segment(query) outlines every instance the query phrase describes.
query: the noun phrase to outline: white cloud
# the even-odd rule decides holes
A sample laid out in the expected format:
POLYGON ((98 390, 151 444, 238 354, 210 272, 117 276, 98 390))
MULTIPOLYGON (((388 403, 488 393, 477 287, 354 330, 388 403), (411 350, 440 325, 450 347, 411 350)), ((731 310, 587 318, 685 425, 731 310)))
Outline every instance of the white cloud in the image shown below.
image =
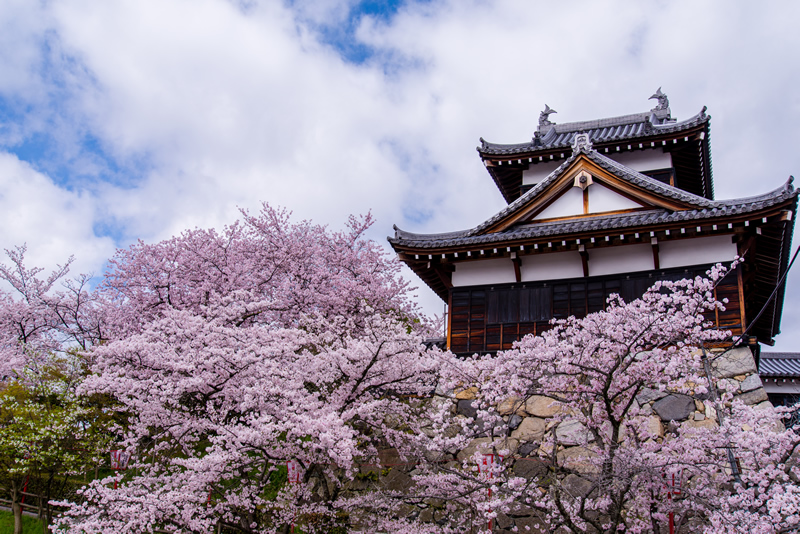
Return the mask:
MULTIPOLYGON (((778 186, 800 165, 794 142, 800 110, 797 33, 791 28, 800 8, 791 1, 754 5, 725 2, 573 2, 445 0, 406 5, 388 24, 366 17, 356 35, 379 51, 362 66, 346 62, 331 48, 317 41, 314 25, 343 23, 354 1, 238 2, 215 0, 108 1, 66 0, 40 8, 19 0, 0 12, 0 27, 12 30, 11 37, 0 36, 0 51, 0 72, 14 75, 0 80, 0 97, 28 99, 31 123, 52 117, 63 151, 76 150, 87 131, 122 167, 142 170, 127 186, 81 183, 76 193, 60 193, 96 205, 80 218, 87 226, 57 233, 74 252, 91 239, 91 220, 119 228, 122 239, 160 239, 192 226, 219 226, 235 219, 238 207, 254 209, 264 200, 293 209, 297 217, 338 226, 349 213, 373 212, 379 222, 372 235, 382 240, 394 224, 413 231, 442 232, 474 226, 500 209, 504 203, 473 149, 481 136, 495 142, 523 142, 531 137, 545 102, 560 112, 551 118, 565 122, 644 111, 654 104, 646 99, 660 86, 669 95, 674 116, 684 120, 709 105, 716 186, 719 198, 757 194, 778 186), (53 72, 40 73, 44 35, 53 72), (59 109, 35 107, 56 92, 59 109)), ((107 169, 90 155, 75 153, 69 159, 82 174, 102 176, 107 169)), ((426 306, 434 313, 442 309, 436 298, 424 289, 426 306)), ((27 241, 50 239, 44 226, 27 241)), ((788 298, 787 319, 797 314, 788 298)), ((48 210, 37 200, 28 210, 48 210)))
MULTIPOLYGON (((72 274, 95 272, 115 250, 110 238, 98 238, 93 230, 96 200, 87 194, 71 192, 54 185, 50 179, 8 153, 0 152, 0 226, 3 230, 0 236, 0 249, 10 249, 27 244, 28 250, 26 257, 28 266, 52 269, 66 261, 72 254, 77 258, 71 270, 72 274)), ((0 261, 8 262, 4 255, 0 261)))

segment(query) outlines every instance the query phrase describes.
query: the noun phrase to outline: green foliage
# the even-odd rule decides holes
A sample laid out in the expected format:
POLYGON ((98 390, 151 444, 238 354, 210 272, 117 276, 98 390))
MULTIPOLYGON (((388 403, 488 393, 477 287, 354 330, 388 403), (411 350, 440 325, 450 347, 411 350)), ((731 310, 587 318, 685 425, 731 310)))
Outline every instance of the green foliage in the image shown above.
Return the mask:
POLYGON ((69 380, 54 357, 52 365, 43 368, 32 377, 22 376, 5 382, 0 390, 0 470, 11 476, 53 471, 63 475, 82 473, 101 461, 108 448, 111 437, 105 431, 105 410, 96 405, 88 404, 76 395, 69 380))
POLYGON ((276 469, 269 474, 269 481, 263 492, 264 497, 266 500, 273 501, 276 499, 279 492, 286 484, 288 480, 288 469, 286 465, 281 464, 276 466, 276 469))
POLYGON ((79 355, 69 354, 36 356, 34 365, 16 370, 15 375, 0 382, 0 485, 14 498, 19 499, 18 491, 25 487, 28 493, 40 495, 46 500, 74 497, 76 489, 87 478, 95 475, 95 467, 105 462, 114 435, 106 430, 112 425, 113 410, 109 410, 109 402, 101 397, 82 398, 77 395, 76 389, 83 376, 83 365, 79 355))

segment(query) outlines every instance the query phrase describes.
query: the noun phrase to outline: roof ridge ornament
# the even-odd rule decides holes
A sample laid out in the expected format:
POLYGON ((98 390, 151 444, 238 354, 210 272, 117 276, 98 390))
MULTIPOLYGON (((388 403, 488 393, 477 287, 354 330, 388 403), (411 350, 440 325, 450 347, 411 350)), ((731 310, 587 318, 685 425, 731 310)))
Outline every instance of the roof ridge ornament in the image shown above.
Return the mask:
POLYGON ((545 109, 540 113, 539 120, 539 130, 543 127, 552 126, 554 123, 549 120, 549 116, 552 114, 557 113, 557 111, 551 108, 545 103, 545 109))
POLYGON ((587 151, 592 149, 592 145, 589 134, 584 132, 581 132, 576 134, 573 140, 572 147, 573 153, 576 153, 580 151, 587 151))
POLYGON ((668 110, 669 108, 669 102, 668 98, 666 94, 662 92, 661 87, 657 88, 659 89, 648 99, 657 99, 658 103, 651 111, 668 110))

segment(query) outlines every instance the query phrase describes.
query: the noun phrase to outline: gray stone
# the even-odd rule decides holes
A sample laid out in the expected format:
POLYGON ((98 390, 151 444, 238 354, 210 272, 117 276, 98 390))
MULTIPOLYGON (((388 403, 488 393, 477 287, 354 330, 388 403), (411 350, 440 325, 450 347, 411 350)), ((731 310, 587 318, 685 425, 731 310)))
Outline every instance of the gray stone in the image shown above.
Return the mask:
POLYGON ((582 444, 589 440, 589 432, 583 424, 576 420, 567 420, 560 423, 556 429, 556 437, 559 442, 566 445, 575 445, 582 444))
POLYGON ((755 410, 763 410, 770 409, 774 408, 774 407, 771 402, 767 400, 751 407, 755 410))
POLYGON ((715 375, 720 378, 729 378, 738 375, 744 375, 758 372, 755 363, 751 350, 747 347, 740 347, 720 354, 714 353, 709 354, 712 369, 715 375))
POLYGON ((513 518, 524 517, 532 515, 535 513, 535 510, 529 506, 516 501, 512 501, 509 506, 509 510, 507 511, 507 515, 513 518))
POLYGON ((548 467, 545 462, 537 458, 524 458, 516 460, 512 467, 514 475, 528 480, 539 477, 544 477, 548 472, 548 467))
POLYGON ((427 523, 434 521, 434 514, 435 508, 429 507, 422 510, 419 515, 418 518, 420 522, 427 523))
POLYGON ((533 443, 523 443, 519 448, 517 452, 520 456, 525 457, 529 456, 533 452, 537 450, 538 448, 537 444, 533 443))
POLYGON ((570 474, 562 480, 561 484, 563 489, 570 495, 577 498, 582 498, 587 496, 593 489, 593 483, 587 479, 574 474, 570 474))
POLYGON ((688 418, 695 408, 695 404, 692 398, 685 395, 675 394, 671 394, 654 403, 653 408, 655 412, 659 415, 663 421, 681 421, 688 418))
POLYGON ((512 432, 511 437, 523 441, 529 442, 533 441, 537 442, 542 440, 545 432, 546 423, 544 419, 533 417, 526 417, 521 423, 517 429, 512 432))
POLYGON ((445 389, 441 383, 438 383, 435 389, 434 393, 439 396, 444 397, 454 397, 454 393, 453 389, 445 389))
POLYGON ((600 468, 592 459, 597 456, 594 452, 582 447, 569 447, 557 453, 557 458, 559 465, 567 469, 572 469, 579 473, 587 473, 596 474, 600 472, 600 468))
POLYGON ((379 463, 383 466, 396 466, 400 465, 404 463, 404 459, 400 455, 396 448, 392 448, 380 449, 378 452, 379 463))
POLYGON ((423 454, 425 458, 428 462, 437 463, 441 463, 447 460, 452 459, 452 455, 449 454, 443 451, 429 450, 425 450, 423 454))
POLYGON ((477 401, 471 400, 459 400, 457 403, 457 413, 473 419, 475 419, 477 415, 477 409, 478 405, 477 401))
POLYGON ((513 431, 517 429, 520 425, 522 423, 523 419, 520 415, 515 414, 511 416, 510 415, 508 422, 508 426, 509 430, 513 431))
POLYGON ((740 384, 740 388, 742 392, 746 392, 754 390, 762 387, 762 382, 760 378, 757 374, 751 374, 740 384))
POLYGON ((408 490, 415 484, 412 478, 408 475, 400 470, 392 469, 384 479, 385 486, 388 490, 408 493, 408 490))
POLYGON ((760 388, 744 393, 735 397, 740 400, 745 404, 750 405, 755 405, 768 400, 767 394, 763 388, 760 388))
POLYGON ((495 523, 497 527, 503 529, 510 528, 514 526, 513 520, 503 513, 499 512, 495 519, 495 523))
POLYGON ((481 416, 476 419, 472 426, 475 431, 479 434, 491 431, 496 427, 500 426, 504 423, 500 417, 495 413, 490 413, 485 416, 481 416))
POLYGON ((660 399, 666 396, 668 394, 657 389, 649 388, 643 388, 635 398, 636 402, 641 406, 646 404, 652 401, 660 399))

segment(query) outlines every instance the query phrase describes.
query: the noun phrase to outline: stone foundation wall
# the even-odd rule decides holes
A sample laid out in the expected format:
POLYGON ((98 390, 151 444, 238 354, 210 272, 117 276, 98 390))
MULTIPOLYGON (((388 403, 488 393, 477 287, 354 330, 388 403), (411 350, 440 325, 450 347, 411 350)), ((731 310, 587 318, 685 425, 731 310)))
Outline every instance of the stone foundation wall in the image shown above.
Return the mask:
MULTIPOLYGON (((587 441, 587 429, 579 422, 568 418, 559 424, 552 419, 564 408, 551 398, 535 395, 527 399, 509 398, 495 408, 508 425, 509 433, 503 444, 510 452, 511 468, 514 474, 529 479, 541 474, 547 467, 538 458, 538 447, 545 434, 558 424, 555 431, 558 442, 557 457, 561 464, 579 471, 590 471, 595 468, 584 460, 589 451, 578 445, 587 441)), ((669 425, 712 428, 718 427, 718 417, 708 392, 692 396, 649 389, 645 389, 634 399, 641 411, 648 415, 647 429, 652 439, 662 440, 667 430, 676 430, 669 425)), ((727 392, 758 410, 771 407, 757 371, 752 351, 744 346, 726 352, 719 348, 709 352, 713 380, 720 396, 727 392)), ((520 507, 507 515, 501 513, 496 520, 494 532, 538 532, 536 521, 530 510, 520 507)), ((449 395, 454 418, 476 418, 476 390, 472 388, 449 395)), ((495 440, 487 437, 479 437, 471 441, 466 448, 454 454, 459 461, 468 461, 481 447, 495 440)), ((592 484, 576 475, 570 475, 560 482, 579 494, 592 484)))

